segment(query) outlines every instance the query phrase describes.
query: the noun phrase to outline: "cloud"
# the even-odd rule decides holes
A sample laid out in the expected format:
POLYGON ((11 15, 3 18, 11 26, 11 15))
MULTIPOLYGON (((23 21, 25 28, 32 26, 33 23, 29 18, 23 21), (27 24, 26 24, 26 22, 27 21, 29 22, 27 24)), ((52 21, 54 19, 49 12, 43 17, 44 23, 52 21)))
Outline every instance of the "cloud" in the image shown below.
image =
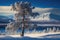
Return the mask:
POLYGON ((41 8, 35 7, 37 8, 33 9, 33 12, 36 12, 40 14, 40 15, 35 18, 36 19, 31 18, 32 21, 45 21, 43 20, 48 21, 50 21, 49 15, 51 10, 53 9, 51 8, 41 8))
MULTIPOLYGON (((32 12, 36 12, 40 14, 40 15, 35 18, 35 19, 31 17, 31 20, 36 20, 34 21, 38 20, 40 21, 41 20, 45 20, 50 21, 49 15, 50 13, 58 15, 60 15, 60 9, 58 8, 40 8, 36 7, 36 8, 32 10, 32 12)), ((15 11, 11 11, 11 6, 0 6, 0 13, 10 13, 11 14, 17 12, 15 11)))
POLYGON ((43 13, 50 12, 50 10, 53 8, 40 8, 36 7, 37 8, 33 9, 33 12, 43 13))
POLYGON ((0 11, 10 11, 11 7, 12 6, 0 6, 0 11))
MULTIPOLYGON (((0 6, 0 12, 10 13, 14 11, 11 10, 11 6, 0 6)), ((45 13, 46 12, 52 9, 50 8, 41 8, 35 7, 37 8, 33 9, 33 12, 45 13)))
POLYGON ((60 15, 60 8, 40 8, 36 7, 37 8, 33 9, 33 12, 37 12, 41 14, 44 13, 48 13, 49 12, 53 14, 60 15))
POLYGON ((33 17, 31 20, 35 21, 33 20, 38 21, 42 21, 40 20, 45 21, 55 21, 57 20, 53 18, 53 19, 50 18, 50 14, 56 15, 60 15, 60 8, 36 8, 32 10, 34 11, 32 12, 37 12, 41 15, 37 16, 34 20, 33 17))
MULTIPOLYGON (((41 13, 44 13, 50 12, 56 14, 60 14, 60 8, 44 8, 34 7, 36 8, 31 11, 36 12, 43 14, 41 13)), ((13 13, 15 12, 11 10, 11 6, 0 6, 0 12, 9 13, 13 13)))
POLYGON ((0 6, 0 13, 13 13, 16 12, 11 10, 11 6, 0 6))

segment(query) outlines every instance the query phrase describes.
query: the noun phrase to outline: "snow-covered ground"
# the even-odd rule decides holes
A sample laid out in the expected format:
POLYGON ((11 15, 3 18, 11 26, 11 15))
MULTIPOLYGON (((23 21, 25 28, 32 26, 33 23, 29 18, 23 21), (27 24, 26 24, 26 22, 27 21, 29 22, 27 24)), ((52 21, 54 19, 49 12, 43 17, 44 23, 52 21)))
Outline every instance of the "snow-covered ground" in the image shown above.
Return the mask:
POLYGON ((0 40, 60 40, 60 32, 50 32, 48 33, 25 33, 24 37, 22 37, 19 35, 0 35, 0 40))

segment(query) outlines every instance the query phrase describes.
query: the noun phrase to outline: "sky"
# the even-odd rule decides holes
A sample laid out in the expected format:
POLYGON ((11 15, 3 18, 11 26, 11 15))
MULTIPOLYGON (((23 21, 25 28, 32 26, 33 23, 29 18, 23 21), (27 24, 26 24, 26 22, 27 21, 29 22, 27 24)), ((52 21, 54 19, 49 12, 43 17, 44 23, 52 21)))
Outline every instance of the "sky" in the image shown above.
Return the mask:
POLYGON ((0 6, 9 6, 14 3, 18 1, 26 1, 31 2, 32 6, 44 8, 60 8, 60 0, 0 0, 0 6))

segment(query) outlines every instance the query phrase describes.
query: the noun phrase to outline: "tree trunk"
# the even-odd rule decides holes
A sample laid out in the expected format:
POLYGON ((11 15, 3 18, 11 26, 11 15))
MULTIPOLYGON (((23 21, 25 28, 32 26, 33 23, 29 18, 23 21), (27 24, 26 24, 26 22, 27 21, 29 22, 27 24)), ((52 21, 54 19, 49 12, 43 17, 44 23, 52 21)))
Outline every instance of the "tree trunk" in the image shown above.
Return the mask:
POLYGON ((25 24, 24 20, 25 18, 25 14, 23 12, 23 17, 22 22, 23 26, 22 24, 22 32, 21 36, 25 36, 24 35, 25 24))
POLYGON ((22 27, 22 32, 21 36, 24 36, 24 27, 22 27))

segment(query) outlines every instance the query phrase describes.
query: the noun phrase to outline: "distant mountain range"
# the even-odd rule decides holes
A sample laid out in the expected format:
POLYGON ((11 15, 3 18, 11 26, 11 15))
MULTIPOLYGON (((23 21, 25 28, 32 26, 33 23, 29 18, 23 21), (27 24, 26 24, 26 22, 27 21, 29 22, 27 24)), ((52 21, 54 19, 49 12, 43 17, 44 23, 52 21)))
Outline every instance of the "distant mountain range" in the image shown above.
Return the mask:
POLYGON ((60 22, 60 15, 56 15, 51 13, 50 15, 49 15, 51 19, 59 20, 60 22))
MULTIPOLYGON (((13 17, 14 19, 13 15, 5 16, 7 15, 3 16, 5 15, 0 15, 0 23, 8 23, 9 21, 13 21, 13 17)), ((51 13, 49 16, 50 16, 50 19, 59 20, 60 22, 60 16, 59 15, 55 15, 51 13)), ((38 15, 42 15, 40 14, 36 12, 36 13, 29 14, 31 15, 29 16, 36 18, 38 16, 41 18, 41 16, 38 15)), ((44 15, 43 14, 43 16, 44 16, 44 15)), ((48 16, 47 15, 47 17, 48 17, 48 16)), ((42 17, 42 18, 43 18, 44 17, 42 17)), ((31 19, 31 18, 30 17, 30 19, 31 19)), ((37 20, 38 19, 36 19, 36 20, 37 20)))
POLYGON ((13 16, 12 15, 8 16, 0 15, 0 23, 8 23, 10 19, 11 22, 13 20, 13 16))

